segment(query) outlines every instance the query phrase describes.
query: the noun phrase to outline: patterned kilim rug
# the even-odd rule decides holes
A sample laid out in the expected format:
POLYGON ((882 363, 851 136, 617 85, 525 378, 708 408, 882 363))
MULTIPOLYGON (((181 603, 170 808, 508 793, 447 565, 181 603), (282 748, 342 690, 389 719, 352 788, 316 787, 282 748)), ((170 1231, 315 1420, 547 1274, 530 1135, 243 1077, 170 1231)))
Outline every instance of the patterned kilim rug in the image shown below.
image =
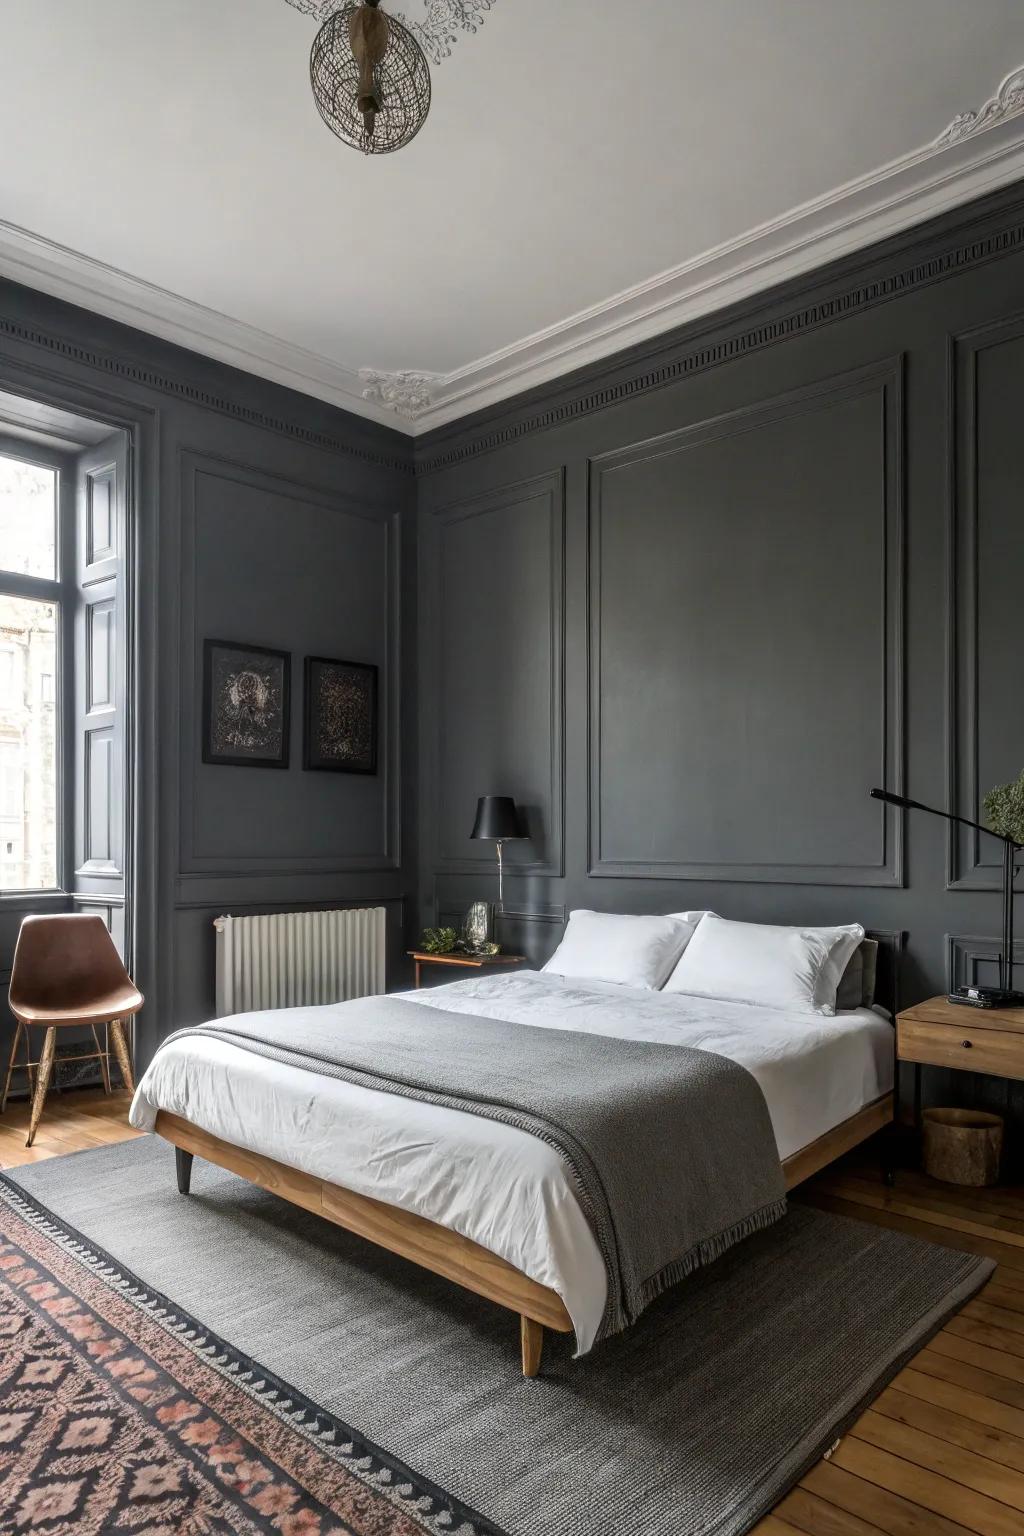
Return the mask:
POLYGON ((210 1536, 264 1532, 293 1536, 736 1536, 750 1529, 944 1321, 986 1281, 991 1262, 801 1206, 659 1301, 634 1329, 576 1361, 564 1340, 549 1341, 542 1378, 528 1383, 519 1375, 515 1318, 197 1159, 190 1198, 176 1194, 171 1149, 154 1138, 43 1162, 0 1177, 0 1533, 45 1532, 50 1536, 210 1536))
POLYGON ((114 1533, 155 1536, 274 1532, 281 1536, 416 1536, 444 1531, 486 1536, 495 1529, 208 1331, 78 1236, 12 1195, 6 1187, 0 1241, 0 1530, 6 1532, 114 1533))

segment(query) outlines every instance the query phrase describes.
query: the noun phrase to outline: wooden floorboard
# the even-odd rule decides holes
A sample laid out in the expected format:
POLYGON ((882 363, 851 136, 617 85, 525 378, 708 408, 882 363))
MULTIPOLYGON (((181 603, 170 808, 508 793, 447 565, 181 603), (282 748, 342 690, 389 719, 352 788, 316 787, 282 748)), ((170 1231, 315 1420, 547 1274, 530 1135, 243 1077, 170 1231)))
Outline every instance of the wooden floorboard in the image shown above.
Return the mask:
POLYGON ((8 1104, 6 1112, 0 1118, 0 1168, 37 1162, 53 1157, 134 1138, 139 1134, 128 1125, 127 1116, 132 1096, 125 1090, 116 1090, 107 1096, 99 1088, 51 1093, 47 1100, 33 1147, 25 1147, 29 1121, 29 1106, 27 1100, 18 1100, 8 1104))
MULTIPOLYGON (((820 1461, 756 1528, 756 1536, 1024 1536, 1024 1189, 962 1190, 935 1183, 916 1171, 901 1171, 893 1191, 881 1185, 873 1158, 858 1151, 810 1182, 797 1197, 817 1206, 997 1260, 998 1267, 989 1285, 919 1352, 844 1437, 829 1459, 820 1461)), ((135 1137, 127 1123, 128 1093, 88 1090, 50 1096, 33 1149, 23 1146, 28 1124, 28 1103, 14 1102, 0 1120, 0 1167, 11 1167, 135 1137)))

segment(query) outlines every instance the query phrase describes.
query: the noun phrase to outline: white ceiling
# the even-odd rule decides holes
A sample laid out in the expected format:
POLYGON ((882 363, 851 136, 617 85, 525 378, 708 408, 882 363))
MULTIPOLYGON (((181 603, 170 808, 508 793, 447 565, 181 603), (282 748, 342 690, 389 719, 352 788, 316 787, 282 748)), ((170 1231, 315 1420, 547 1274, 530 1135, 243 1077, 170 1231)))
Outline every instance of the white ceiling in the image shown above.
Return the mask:
MULTIPOLYGON (((364 158, 335 139, 316 116, 306 66, 317 22, 281 0, 3 0, 0 111, 0 271, 409 430, 413 424, 362 398, 361 367, 442 374, 419 430, 496 398, 1024 173, 1024 113, 994 113, 992 127, 942 149, 934 142, 958 113, 981 108, 1024 57, 1024 7, 1019 0, 541 0, 497 0, 481 29, 434 69, 433 107, 419 138, 396 155, 364 158)), ((425 0, 395 0, 409 16, 422 16, 425 0)))

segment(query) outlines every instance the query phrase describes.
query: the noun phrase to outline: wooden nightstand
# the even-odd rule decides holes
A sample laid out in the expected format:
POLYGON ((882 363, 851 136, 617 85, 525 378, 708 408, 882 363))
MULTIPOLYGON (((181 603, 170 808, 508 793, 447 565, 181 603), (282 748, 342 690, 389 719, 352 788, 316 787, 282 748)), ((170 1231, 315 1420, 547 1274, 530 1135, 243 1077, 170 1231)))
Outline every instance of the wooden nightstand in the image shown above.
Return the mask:
POLYGON ((463 953, 435 954, 419 951, 406 952, 415 961, 415 986, 418 990, 422 986, 421 969, 423 965, 437 965, 477 970, 487 968, 518 965, 526 962, 526 956, 502 953, 491 956, 477 956, 463 953))
POLYGON ((977 1009, 950 1003, 946 997, 940 995, 899 1013, 897 1020, 897 1060, 910 1062, 915 1066, 914 1097, 915 1125, 921 1125, 921 1065, 928 1065, 1024 1080, 1024 1009, 977 1009))

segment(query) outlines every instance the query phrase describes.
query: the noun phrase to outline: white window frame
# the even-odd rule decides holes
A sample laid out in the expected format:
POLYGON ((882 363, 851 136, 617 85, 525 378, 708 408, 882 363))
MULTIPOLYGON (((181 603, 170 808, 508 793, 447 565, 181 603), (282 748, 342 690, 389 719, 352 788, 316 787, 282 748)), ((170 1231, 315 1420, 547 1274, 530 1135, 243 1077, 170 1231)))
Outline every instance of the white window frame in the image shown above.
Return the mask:
POLYGON ((70 631, 67 583, 71 575, 66 569, 72 551, 68 531, 68 493, 74 482, 66 456, 0 433, 0 457, 55 473, 54 517, 55 573, 53 580, 0 569, 0 595, 24 598, 53 604, 56 614, 55 671, 54 675, 56 860, 54 886, 31 888, 0 888, 0 905, 38 905, 39 897, 64 897, 68 864, 67 841, 71 824, 68 794, 72 776, 65 768, 65 750, 69 738, 66 728, 66 710, 71 678, 69 649, 70 631))

